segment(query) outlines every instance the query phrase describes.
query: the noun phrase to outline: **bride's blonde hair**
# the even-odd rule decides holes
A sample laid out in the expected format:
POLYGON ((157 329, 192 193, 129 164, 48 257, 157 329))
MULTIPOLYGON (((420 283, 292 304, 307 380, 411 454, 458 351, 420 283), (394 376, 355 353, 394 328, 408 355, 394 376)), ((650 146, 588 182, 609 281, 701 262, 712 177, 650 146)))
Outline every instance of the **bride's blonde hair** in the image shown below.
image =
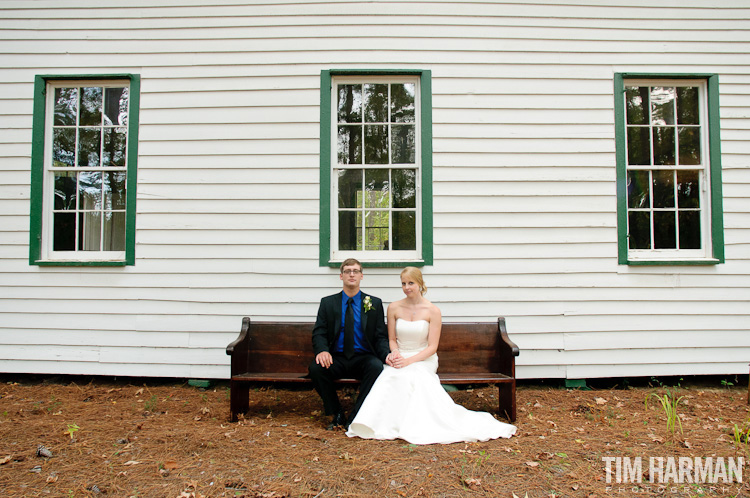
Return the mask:
POLYGON ((421 295, 426 295, 427 289, 423 279, 422 273, 419 269, 415 267, 410 266, 404 268, 401 273, 401 277, 405 276, 413 281, 418 284, 420 289, 421 295))

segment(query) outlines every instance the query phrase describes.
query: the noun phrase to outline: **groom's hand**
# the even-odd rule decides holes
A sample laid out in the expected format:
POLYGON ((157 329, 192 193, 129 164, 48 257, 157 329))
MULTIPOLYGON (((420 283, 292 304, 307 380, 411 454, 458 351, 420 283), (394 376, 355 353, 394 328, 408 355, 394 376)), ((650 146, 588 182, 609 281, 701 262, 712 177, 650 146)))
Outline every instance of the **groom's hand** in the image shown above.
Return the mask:
POLYGON ((315 359, 316 363, 324 367, 324 368, 328 368, 333 364, 333 359, 330 353, 325 350, 317 355, 315 359))

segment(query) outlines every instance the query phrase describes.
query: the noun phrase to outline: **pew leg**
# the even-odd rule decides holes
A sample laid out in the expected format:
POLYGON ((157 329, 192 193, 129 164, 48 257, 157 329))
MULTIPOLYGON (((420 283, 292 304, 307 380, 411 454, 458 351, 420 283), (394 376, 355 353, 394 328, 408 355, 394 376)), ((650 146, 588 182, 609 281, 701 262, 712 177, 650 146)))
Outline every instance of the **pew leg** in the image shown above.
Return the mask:
POLYGON ((504 415, 511 423, 515 422, 517 413, 516 410, 516 388, 515 381, 511 382, 501 383, 498 384, 499 404, 499 414, 504 415))
POLYGON ((230 421, 235 423, 238 419, 238 414, 247 412, 249 405, 249 386, 245 383, 233 380, 230 380, 230 421))

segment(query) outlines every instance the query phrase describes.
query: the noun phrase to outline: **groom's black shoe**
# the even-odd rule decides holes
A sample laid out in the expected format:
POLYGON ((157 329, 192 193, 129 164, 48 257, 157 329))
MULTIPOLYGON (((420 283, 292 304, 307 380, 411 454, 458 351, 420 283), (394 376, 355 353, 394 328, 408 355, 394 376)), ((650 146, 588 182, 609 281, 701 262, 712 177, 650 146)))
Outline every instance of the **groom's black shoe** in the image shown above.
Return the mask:
POLYGON ((343 412, 337 412, 333 417, 331 422, 327 428, 327 430, 334 430, 337 428, 341 428, 346 426, 346 418, 343 412))

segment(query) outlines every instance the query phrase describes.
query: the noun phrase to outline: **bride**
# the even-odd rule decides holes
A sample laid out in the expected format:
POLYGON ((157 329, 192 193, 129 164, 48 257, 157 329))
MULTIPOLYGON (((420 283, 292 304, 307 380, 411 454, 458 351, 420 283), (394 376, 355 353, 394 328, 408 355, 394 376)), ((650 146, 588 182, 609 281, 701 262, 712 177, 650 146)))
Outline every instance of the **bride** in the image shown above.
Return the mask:
POLYGON ((350 437, 356 436, 369 439, 402 439, 414 444, 449 443, 464 441, 484 441, 500 437, 509 438, 517 431, 515 426, 498 421, 489 413, 471 411, 455 403, 442 387, 436 373, 438 366, 437 350, 440 337, 442 321, 440 309, 423 297, 427 290, 420 270, 414 267, 406 267, 401 273, 401 283, 405 298, 389 305, 387 313, 387 324, 391 352, 388 356, 383 370, 346 433, 350 437))

